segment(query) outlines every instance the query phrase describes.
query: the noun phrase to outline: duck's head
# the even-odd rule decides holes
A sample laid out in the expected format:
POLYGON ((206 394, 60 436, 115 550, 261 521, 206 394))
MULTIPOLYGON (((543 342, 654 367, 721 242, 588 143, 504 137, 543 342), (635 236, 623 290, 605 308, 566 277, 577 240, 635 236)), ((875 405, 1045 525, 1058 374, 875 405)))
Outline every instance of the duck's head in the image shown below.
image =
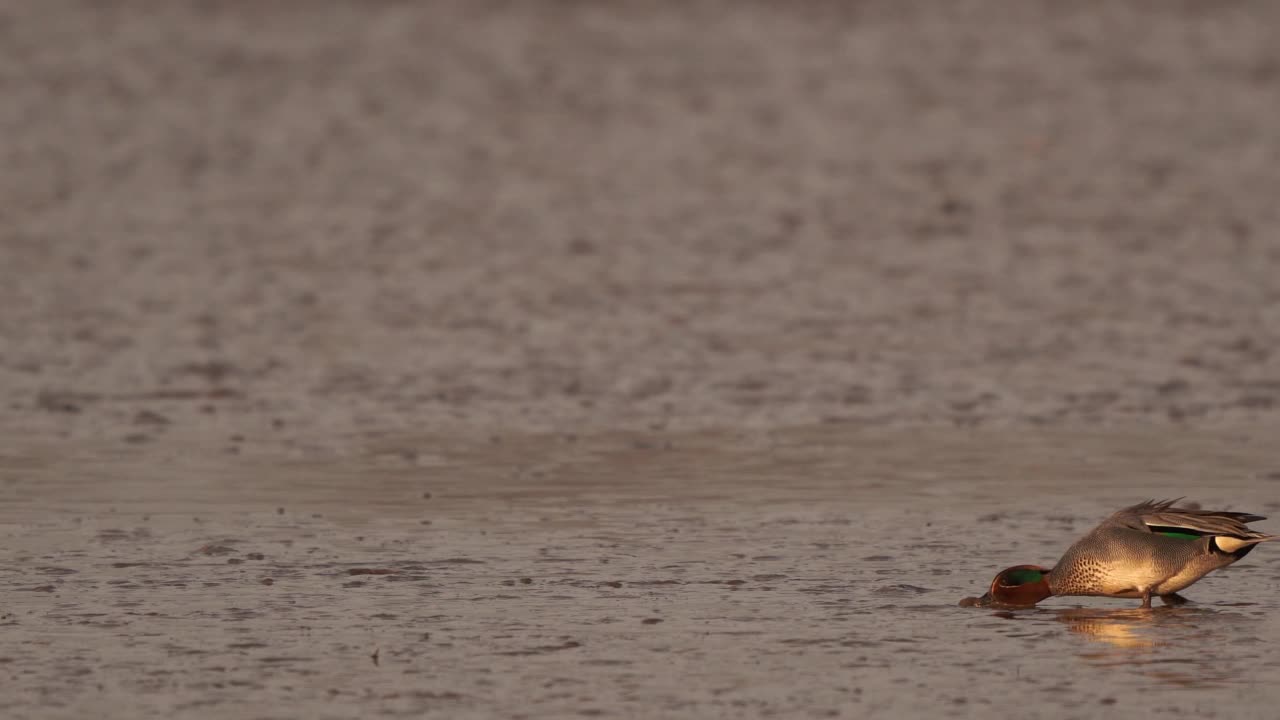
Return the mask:
POLYGON ((961 601, 961 605, 984 607, 992 606, 1011 607, 1030 607, 1052 595, 1048 580, 1051 569, 1033 565, 1018 565, 1006 569, 997 574, 991 584, 989 591, 981 598, 967 598, 961 601))

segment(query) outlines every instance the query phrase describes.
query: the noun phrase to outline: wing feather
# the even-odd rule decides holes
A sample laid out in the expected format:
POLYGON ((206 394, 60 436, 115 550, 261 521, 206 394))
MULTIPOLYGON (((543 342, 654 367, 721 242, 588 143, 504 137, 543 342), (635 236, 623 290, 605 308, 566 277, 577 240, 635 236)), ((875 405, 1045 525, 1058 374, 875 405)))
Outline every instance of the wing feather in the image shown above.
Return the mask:
POLYGON ((1151 527, 1186 529, 1200 534, 1230 536, 1245 539, 1265 538, 1270 536, 1248 528, 1247 523, 1265 519, 1264 516, 1249 513, 1181 507, 1175 506, 1182 498, 1170 500, 1149 500, 1119 511, 1113 518, 1127 526, 1136 529, 1138 525, 1150 532, 1151 527))

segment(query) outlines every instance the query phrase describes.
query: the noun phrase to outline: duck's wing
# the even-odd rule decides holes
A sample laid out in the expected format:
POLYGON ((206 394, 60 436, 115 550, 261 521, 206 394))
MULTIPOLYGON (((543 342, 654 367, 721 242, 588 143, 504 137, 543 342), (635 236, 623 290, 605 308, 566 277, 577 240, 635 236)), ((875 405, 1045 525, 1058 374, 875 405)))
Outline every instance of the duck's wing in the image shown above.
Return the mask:
POLYGON ((1246 539, 1270 537, 1248 528, 1247 523, 1265 519, 1264 516, 1249 513, 1176 507, 1179 499, 1158 501, 1150 500, 1119 511, 1114 518, 1123 517, 1124 525, 1138 529, 1138 523, 1149 532, 1168 534, 1181 532, 1186 534, 1228 536, 1246 539))

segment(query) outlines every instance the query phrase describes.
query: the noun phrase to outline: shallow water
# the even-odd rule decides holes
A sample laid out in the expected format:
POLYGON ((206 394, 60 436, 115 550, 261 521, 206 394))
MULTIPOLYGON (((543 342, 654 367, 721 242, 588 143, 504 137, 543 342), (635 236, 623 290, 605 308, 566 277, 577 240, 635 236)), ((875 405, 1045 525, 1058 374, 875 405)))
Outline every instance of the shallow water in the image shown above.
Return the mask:
MULTIPOLYGON (((278 717, 855 716, 979 716, 1018 707, 1018 717, 1094 717, 1102 712, 1177 717, 1229 717, 1266 711, 1280 700, 1275 589, 1280 581, 1280 548, 1267 546, 1184 592, 1195 604, 1144 612, 1127 600, 1053 598, 1038 609, 1010 612, 957 607, 959 598, 980 593, 996 569, 1021 562, 1052 563, 1071 540, 1116 507, 1149 497, 1187 495, 1205 505, 1274 513, 1280 508, 1280 457, 1268 446, 1272 431, 999 432, 994 430, 868 431, 841 425, 778 432, 461 438, 399 437, 348 438, 343 456, 223 455, 194 448, 25 446, 0 452, 0 685, 0 713, 7 717, 278 717)), ((1280 531, 1280 519, 1257 526, 1280 531)))

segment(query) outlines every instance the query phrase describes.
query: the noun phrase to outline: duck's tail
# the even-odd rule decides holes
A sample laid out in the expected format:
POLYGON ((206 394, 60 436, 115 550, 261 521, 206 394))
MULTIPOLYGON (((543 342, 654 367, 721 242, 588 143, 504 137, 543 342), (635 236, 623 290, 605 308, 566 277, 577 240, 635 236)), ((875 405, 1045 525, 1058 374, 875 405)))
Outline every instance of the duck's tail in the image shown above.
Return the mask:
POLYGON ((1212 537, 1212 543, 1217 550, 1229 554, 1237 554, 1242 557, 1254 548, 1257 544, 1280 539, 1280 535, 1264 535, 1258 534, 1248 537, 1239 537, 1227 535, 1216 535, 1212 537))

